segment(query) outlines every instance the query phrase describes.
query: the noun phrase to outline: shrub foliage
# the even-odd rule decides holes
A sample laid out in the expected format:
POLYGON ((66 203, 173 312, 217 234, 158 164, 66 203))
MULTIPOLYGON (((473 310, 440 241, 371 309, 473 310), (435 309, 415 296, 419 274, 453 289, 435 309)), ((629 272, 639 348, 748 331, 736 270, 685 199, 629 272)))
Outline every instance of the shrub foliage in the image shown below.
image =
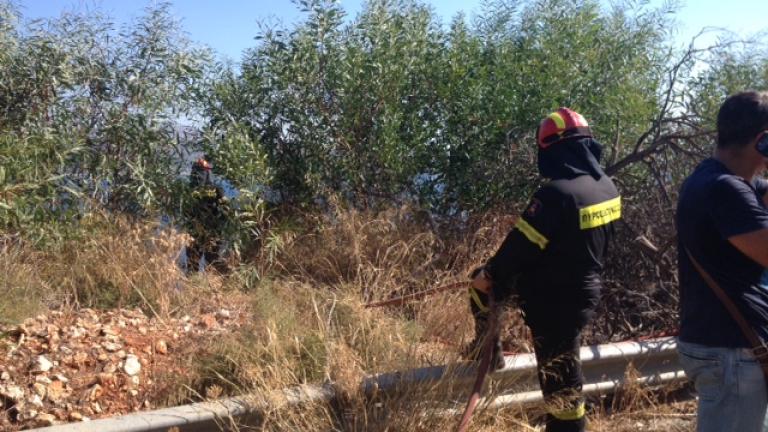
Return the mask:
POLYGON ((248 248, 249 256, 272 258, 297 208, 331 215, 339 207, 375 212, 407 204, 437 239, 472 233, 471 213, 518 210, 539 182, 535 167, 534 133, 540 117, 560 106, 569 106, 584 114, 604 146, 605 165, 620 187, 626 210, 609 271, 605 330, 668 325, 673 314, 654 314, 673 307, 676 263, 672 219, 678 185, 694 165, 710 152, 715 112, 726 95, 747 88, 765 90, 768 85, 768 56, 759 41, 733 41, 724 36, 707 48, 694 40, 689 47, 676 47, 674 36, 675 3, 651 9, 645 2, 618 2, 609 7, 596 0, 487 0, 472 19, 460 14, 445 22, 420 0, 368 0, 359 15, 351 17, 333 0, 296 0, 304 19, 290 26, 262 25, 238 66, 216 61, 215 53, 190 43, 166 2, 148 7, 141 18, 119 29, 102 14, 66 14, 51 20, 26 21, 13 2, 0 1, 0 232, 37 244, 63 244, 87 226, 80 221, 96 210, 138 220, 167 214, 178 226, 189 190, 185 178, 192 155, 203 150, 212 156, 218 174, 237 193, 227 234, 234 246, 248 248))

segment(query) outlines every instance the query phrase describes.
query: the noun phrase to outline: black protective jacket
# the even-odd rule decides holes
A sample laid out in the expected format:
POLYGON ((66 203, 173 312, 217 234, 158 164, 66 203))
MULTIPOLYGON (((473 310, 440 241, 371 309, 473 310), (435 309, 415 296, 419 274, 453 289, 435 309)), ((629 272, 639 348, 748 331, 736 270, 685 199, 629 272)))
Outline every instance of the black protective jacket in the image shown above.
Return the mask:
POLYGON ((553 179, 535 193, 526 209, 495 255, 487 263, 486 268, 494 282, 493 294, 499 302, 516 293, 528 325, 535 329, 549 327, 553 320, 566 325, 584 325, 590 318, 599 300, 601 281, 600 276, 615 221, 620 218, 621 208, 620 197, 613 183, 599 166, 600 146, 590 138, 581 138, 569 143, 557 143, 549 149, 539 151, 539 168, 542 175, 553 179))

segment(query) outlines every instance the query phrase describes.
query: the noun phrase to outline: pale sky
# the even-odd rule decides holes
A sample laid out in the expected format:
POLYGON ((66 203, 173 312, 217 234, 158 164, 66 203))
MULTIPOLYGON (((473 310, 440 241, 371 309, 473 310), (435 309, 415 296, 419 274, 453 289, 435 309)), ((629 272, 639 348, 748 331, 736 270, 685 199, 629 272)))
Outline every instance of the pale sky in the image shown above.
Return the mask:
MULTIPOLYGON (((183 26, 193 41, 208 45, 224 56, 239 62, 243 50, 256 45, 254 38, 258 32, 257 21, 267 19, 276 19, 289 24, 302 18, 298 7, 288 0, 174 0, 172 8, 174 14, 182 20, 183 26)), ((685 43, 703 27, 723 27, 744 37, 768 28, 768 0, 688 0, 683 2, 677 17, 680 26, 676 29, 677 41, 681 44, 685 43)), ((141 15, 144 7, 151 2, 145 1, 111 0, 16 0, 21 6, 24 17, 28 19, 57 16, 64 11, 77 11, 100 10, 115 19, 117 23, 123 23, 141 15)), ((479 8, 482 0, 426 0, 447 23, 458 11, 464 11, 470 18, 479 8)), ((338 0, 351 17, 360 11, 363 0, 338 0)), ((662 0, 649 0, 650 6, 662 4, 662 0)), ((600 0, 609 5, 611 0, 600 0)), ((704 42, 715 38, 711 35, 704 42)))

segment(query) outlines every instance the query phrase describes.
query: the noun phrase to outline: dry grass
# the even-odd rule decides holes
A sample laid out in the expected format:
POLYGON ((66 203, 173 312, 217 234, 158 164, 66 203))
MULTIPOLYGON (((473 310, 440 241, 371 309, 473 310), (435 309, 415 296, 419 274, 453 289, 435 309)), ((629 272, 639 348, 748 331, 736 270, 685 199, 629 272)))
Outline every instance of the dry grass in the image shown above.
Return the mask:
POLYGON ((39 274, 39 270, 45 263, 42 256, 23 247, 16 241, 10 238, 0 239, 0 290, 0 322, 12 323, 19 322, 44 310, 46 305, 45 299, 49 297, 49 292, 53 290, 39 274))
POLYGON ((344 283, 353 284, 361 288, 363 298, 372 298, 378 293, 391 293, 399 291, 406 287, 425 287, 440 278, 441 269, 437 262, 439 258, 436 253, 442 248, 435 234, 425 229, 407 209, 393 209, 381 214, 374 214, 352 210, 337 209, 333 215, 313 216, 305 222, 311 229, 298 235, 293 235, 285 241, 282 249, 275 259, 277 274, 300 279, 316 285, 336 285, 344 283))
MULTIPOLYGON (((163 397, 168 405, 196 399, 246 393, 273 395, 276 390, 303 384, 333 383, 338 402, 266 411, 257 430, 425 431, 453 429, 458 415, 446 415, 446 410, 462 409, 467 390, 444 381, 432 387, 369 399, 360 393, 359 384, 365 375, 454 362, 473 330, 464 292, 443 293, 401 308, 365 309, 364 303, 465 279, 467 272, 494 252, 513 220, 492 216, 437 234, 426 219, 406 207, 376 214, 338 208, 333 214, 304 218, 298 229, 275 229, 256 261, 242 264, 228 275, 206 274, 186 278, 175 263, 186 236, 151 224, 135 224, 99 215, 83 222, 84 234, 55 251, 37 251, 18 242, 0 248, 0 268, 8 275, 1 284, 11 295, 0 300, 0 312, 9 320, 22 319, 45 305, 102 307, 139 306, 161 317, 215 307, 216 297, 235 292, 247 300, 251 318, 242 330, 216 339, 186 360, 191 373, 163 397), (5 315, 12 310, 18 315, 5 315)), ((644 395, 641 389, 630 389, 609 409, 593 413, 591 430, 637 430, 616 428, 616 419, 665 413, 660 402, 644 395)), ((472 430, 535 430, 536 411, 512 407, 499 410, 478 410, 472 430)), ((505 332, 507 349, 530 351, 527 334, 518 314, 510 311, 505 332)))
MULTIPOLYGON (((366 375, 378 372, 403 370, 453 362, 458 358, 457 345, 432 342, 430 328, 441 328, 442 317, 436 322, 431 322, 434 312, 416 314, 414 318, 406 320, 385 311, 364 309, 355 294, 342 289, 324 290, 299 282, 292 284, 267 284, 262 293, 254 295, 254 316, 252 325, 227 339, 217 341, 197 362, 201 367, 189 386, 204 394, 207 389, 225 389, 224 394, 273 394, 274 390, 305 384, 332 383, 338 399, 334 404, 308 404, 299 408, 292 406, 267 411, 257 430, 281 431, 292 430, 315 431, 419 431, 452 430, 456 425, 469 388, 445 381, 423 388, 404 388, 398 393, 368 397, 361 392, 359 385, 366 375)), ((589 415, 591 431, 690 431, 690 420, 681 422, 679 409, 665 405, 663 400, 640 386, 630 386, 589 415)), ((544 408, 512 406, 500 409, 479 409, 473 422, 474 431, 510 430, 515 431, 536 430, 544 408)), ((443 328, 442 337, 459 341, 468 330, 457 325, 443 328)), ((465 320, 466 310, 447 314, 465 320)), ((438 303, 449 304, 457 299, 448 299, 438 303)), ((267 400, 273 407, 280 406, 273 400, 267 400)))
POLYGON ((96 213, 82 220, 75 236, 54 246, 43 249, 35 248, 18 239, 6 241, 0 249, 0 268, 5 276, 0 283, 8 295, 0 297, 0 310, 4 321, 16 322, 43 308, 92 307, 99 308, 130 307, 137 306, 158 317, 165 317, 179 310, 195 307, 219 288, 222 282, 212 275, 203 279, 187 280, 176 261, 187 239, 185 235, 152 223, 132 223, 125 219, 96 213))
POLYGON ((681 383, 669 386, 663 389, 649 389, 638 384, 635 380, 638 376, 637 371, 631 368, 626 371, 627 384, 608 399, 608 403, 596 406, 596 412, 592 415, 591 430, 618 432, 643 431, 685 432, 694 430, 695 424, 695 401, 678 402, 673 395, 685 385, 681 383))
POLYGON ((442 386, 417 393, 403 393, 369 401, 360 393, 359 384, 366 375, 376 372, 402 370, 455 359, 455 354, 438 346, 431 348, 421 342, 424 332, 418 322, 411 322, 374 310, 364 310, 359 300, 336 290, 331 292, 300 283, 271 286, 255 297, 253 325, 231 339, 219 341, 209 348, 196 382, 189 383, 191 388, 220 386, 234 393, 270 394, 274 390, 309 383, 332 382, 339 400, 333 405, 319 405, 268 412, 262 425, 262 430, 433 430, 433 426, 446 420, 440 416, 427 416, 422 411, 434 407, 430 401, 443 400, 447 390, 442 386))

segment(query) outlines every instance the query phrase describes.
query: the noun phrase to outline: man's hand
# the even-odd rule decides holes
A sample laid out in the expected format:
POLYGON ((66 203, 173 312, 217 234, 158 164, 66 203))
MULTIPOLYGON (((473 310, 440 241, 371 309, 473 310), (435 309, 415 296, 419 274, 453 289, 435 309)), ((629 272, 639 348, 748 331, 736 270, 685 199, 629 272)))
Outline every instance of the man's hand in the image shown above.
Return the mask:
POLYGON ((492 280, 489 274, 484 268, 480 267, 472 272, 473 277, 472 284, 473 288, 486 294, 490 294, 492 286, 492 280))

